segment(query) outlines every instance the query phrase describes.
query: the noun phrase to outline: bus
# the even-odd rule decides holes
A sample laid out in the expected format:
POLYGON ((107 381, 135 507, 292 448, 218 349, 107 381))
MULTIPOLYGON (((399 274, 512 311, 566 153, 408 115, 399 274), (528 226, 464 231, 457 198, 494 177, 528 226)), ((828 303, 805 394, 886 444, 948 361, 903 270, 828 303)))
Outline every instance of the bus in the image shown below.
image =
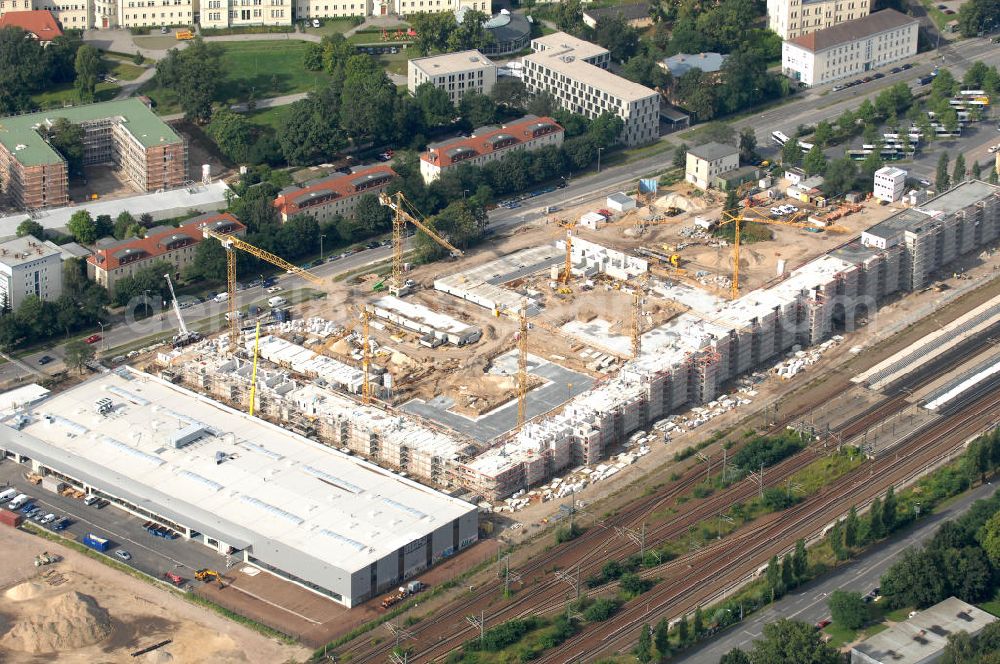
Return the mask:
POLYGON ((790 140, 788 136, 783 133, 779 131, 774 131, 771 135, 772 139, 777 143, 782 146, 790 140))

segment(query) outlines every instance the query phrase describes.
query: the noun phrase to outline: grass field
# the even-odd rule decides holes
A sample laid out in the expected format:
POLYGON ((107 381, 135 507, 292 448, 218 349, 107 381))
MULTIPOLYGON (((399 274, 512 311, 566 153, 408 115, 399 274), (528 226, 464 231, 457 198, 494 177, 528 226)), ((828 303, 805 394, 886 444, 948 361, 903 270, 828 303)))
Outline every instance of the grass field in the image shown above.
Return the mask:
MULTIPOLYGON (((32 98, 41 109, 62 107, 68 104, 75 105, 82 103, 72 82, 52 88, 44 92, 32 95, 32 98)), ((104 82, 97 84, 95 101, 107 101, 113 99, 120 87, 114 84, 104 82)))
MULTIPOLYGON (((310 90, 329 79, 325 73, 308 71, 303 68, 302 61, 307 42, 291 40, 275 41, 222 42, 218 44, 223 52, 221 66, 223 77, 215 96, 215 101, 228 104, 245 101, 252 90, 257 100, 310 90)), ((172 92, 160 89, 154 83, 143 87, 143 93, 153 98, 158 113, 168 114, 180 111, 176 97, 172 92)))
POLYGON ((350 19, 344 19, 321 19, 322 24, 320 28, 314 28, 310 26, 305 29, 305 33, 323 36, 331 35, 338 33, 342 34, 355 26, 350 19))
MULTIPOLYGON (((393 73, 401 75, 407 75, 407 70, 409 57, 404 51, 398 53, 375 56, 378 61, 385 69, 389 73, 393 73)), ((413 52, 416 56, 416 51, 413 52)))
POLYGON ((272 108, 258 110, 244 115, 250 122, 256 125, 269 128, 274 131, 281 125, 283 119, 290 109, 290 105, 286 105, 272 108))
POLYGON ((130 62, 111 57, 105 56, 102 61, 105 71, 116 79, 128 81, 134 80, 147 70, 145 67, 138 66, 130 62))

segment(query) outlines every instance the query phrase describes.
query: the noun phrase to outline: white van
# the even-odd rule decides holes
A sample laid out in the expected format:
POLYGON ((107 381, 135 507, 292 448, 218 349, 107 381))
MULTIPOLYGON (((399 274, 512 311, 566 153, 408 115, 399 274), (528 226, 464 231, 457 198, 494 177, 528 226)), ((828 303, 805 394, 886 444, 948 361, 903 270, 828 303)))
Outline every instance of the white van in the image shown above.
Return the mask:
POLYGON ((18 491, 14 488, 10 488, 0 492, 0 503, 6 502, 10 500, 17 495, 18 491))
POLYGON ((18 510, 31 499, 27 494, 18 494, 8 505, 8 509, 13 510, 18 510))
POLYGON ((268 306, 272 308, 279 307, 285 305, 287 301, 284 297, 277 296, 269 298, 268 302, 268 306))
POLYGON ((220 292, 212 299, 216 302, 224 302, 228 300, 228 292, 220 292))
POLYGON ((85 505, 89 506, 98 501, 98 497, 95 495, 87 495, 83 501, 85 505))

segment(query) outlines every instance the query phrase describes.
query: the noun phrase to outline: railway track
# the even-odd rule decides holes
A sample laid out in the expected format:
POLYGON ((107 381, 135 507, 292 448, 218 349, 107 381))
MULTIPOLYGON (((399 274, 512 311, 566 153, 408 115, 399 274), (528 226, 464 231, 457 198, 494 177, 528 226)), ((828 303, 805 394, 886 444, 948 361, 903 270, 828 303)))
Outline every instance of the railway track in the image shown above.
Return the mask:
POLYGON ((954 416, 935 424, 908 444, 900 447, 898 456, 869 463, 866 473, 864 467, 835 481, 790 511, 769 515, 758 526, 736 534, 743 544, 735 550, 731 547, 714 547, 689 556, 686 566, 678 560, 668 564, 669 576, 649 592, 629 603, 611 620, 591 626, 567 644, 547 652, 538 662, 588 662, 610 652, 625 652, 633 645, 642 624, 687 613, 704 604, 724 591, 747 580, 772 556, 784 554, 796 539, 813 537, 827 524, 839 518, 853 505, 864 505, 891 486, 901 485, 920 475, 929 465, 949 456, 969 438, 994 421, 1000 411, 1000 389, 995 389, 954 416))
MULTIPOLYGON (((580 536, 567 545, 554 547, 528 560, 516 571, 524 588, 530 588, 530 592, 522 592, 500 606, 503 580, 494 580, 455 600, 426 620, 408 628, 419 647, 411 662, 430 661, 457 648, 476 634, 464 617, 484 612, 488 626, 521 616, 548 612, 563 606, 571 589, 551 573, 554 569, 575 570, 581 582, 610 558, 620 559, 638 551, 638 545, 617 535, 616 528, 636 529, 654 513, 672 504, 680 496, 688 493, 704 480, 704 469, 695 464, 679 479, 651 495, 638 498, 607 518, 597 520, 580 536)), ((647 548, 686 534, 690 527, 725 512, 733 503, 751 499, 760 490, 754 482, 742 481, 689 506, 682 514, 655 525, 646 531, 647 548)), ((644 570, 644 576, 663 576, 666 570, 690 580, 691 575, 677 569, 703 565, 701 557, 716 554, 722 559, 729 557, 733 543, 754 541, 775 542, 769 517, 764 518, 720 541, 709 544, 700 550, 680 557, 663 566, 644 570)), ((898 391, 833 431, 843 439, 853 436, 878 423, 905 404, 906 393, 898 391)), ((765 487, 780 484, 820 456, 819 449, 808 448, 765 472, 765 487)), ((360 639, 338 652, 359 663, 384 661, 393 644, 360 639)), ((822 403, 813 403, 787 414, 768 433, 780 432, 811 409, 821 407, 822 403)), ((937 374, 920 371, 909 383, 909 391, 931 382, 937 374)), ((815 495, 798 507, 813 504, 815 497, 829 497, 832 486, 842 487, 845 478, 858 477, 856 470, 815 495)), ((652 592, 669 592, 663 588, 671 588, 680 595, 667 576, 652 592)), ((838 378, 844 390, 852 385, 848 378, 838 378)), ((601 587, 586 593, 595 596, 608 587, 601 587)), ((643 605, 648 604, 651 594, 643 595, 643 605)), ((659 612, 670 610, 670 606, 661 606, 659 612)))

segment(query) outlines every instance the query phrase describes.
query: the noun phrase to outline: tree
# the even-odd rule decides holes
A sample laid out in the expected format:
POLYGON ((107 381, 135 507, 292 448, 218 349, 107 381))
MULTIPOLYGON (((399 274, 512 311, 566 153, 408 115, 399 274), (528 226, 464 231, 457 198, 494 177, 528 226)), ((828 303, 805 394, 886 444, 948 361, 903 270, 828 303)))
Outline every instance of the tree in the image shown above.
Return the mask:
POLYGON ((852 505, 844 524, 844 542, 847 547, 856 547, 859 543, 858 537, 859 521, 856 506, 852 505))
POLYGON ((72 82, 76 77, 75 64, 77 52, 84 42, 74 32, 68 32, 50 41, 43 51, 44 63, 43 70, 47 79, 46 83, 59 84, 72 82))
POLYGON ((951 183, 956 185, 966 179, 966 166, 963 154, 959 153, 955 160, 951 183))
POLYGON ((83 45, 77 50, 75 60, 76 86, 80 100, 86 102, 91 102, 95 99, 96 87, 102 72, 102 67, 99 53, 93 46, 83 45))
POLYGON ((766 571, 766 579, 768 588, 772 591, 772 595, 780 595, 781 573, 778 557, 775 554, 769 561, 766 571))
POLYGON ((831 124, 828 121, 824 120, 818 123, 814 132, 813 139, 816 144, 826 148, 833 136, 833 129, 831 124))
POLYGON ((391 214, 390 209, 380 204, 376 195, 372 194, 364 194, 359 198, 353 214, 355 220, 367 235, 373 235, 388 230, 390 226, 391 214))
POLYGON ((1000 511, 987 520, 977 534, 977 539, 983 550, 989 558, 994 567, 1000 568, 1000 511))
POLYGON ((45 240, 45 231, 43 226, 39 223, 29 218, 21 222, 16 229, 16 237, 32 236, 39 240, 45 240))
POLYGON ((682 616, 677 624, 678 640, 681 645, 687 644, 689 637, 687 615, 682 615, 682 616))
POLYGON ((414 97, 423 114, 423 122, 428 127, 437 127, 449 124, 455 119, 455 108, 450 99, 448 92, 430 82, 425 82, 415 88, 414 97))
POLYGON ((656 58, 648 52, 644 52, 629 58, 619 73, 624 77, 647 87, 663 90, 669 87, 672 79, 671 75, 660 66, 656 58))
POLYGON ((704 619, 701 607, 700 606, 695 609, 693 620, 693 631, 696 636, 700 636, 704 631, 704 619))
POLYGON ((251 124, 244 115, 233 112, 226 107, 216 112, 206 129, 206 133, 215 141, 222 153, 237 163, 246 163, 248 159, 249 149, 254 137, 254 132, 251 124))
POLYGON ((686 164, 686 157, 689 146, 686 144, 681 144, 675 148, 673 155, 672 164, 675 168, 685 168, 686 164))
POLYGON ((343 149, 347 144, 347 138, 337 125, 336 115, 331 113, 316 99, 310 97, 293 103, 285 116, 285 120, 278 129, 277 136, 281 151, 288 163, 294 165, 311 165, 324 162, 329 159, 330 155, 343 149))
POLYGON ((781 573, 781 585, 786 590, 794 587, 795 583, 794 564, 792 554, 787 554, 782 558, 781 573))
POLYGON ((222 79, 221 62, 222 49, 217 45, 204 42, 200 37, 195 37, 182 52, 172 48, 165 57, 156 64, 156 78, 159 85, 174 92, 187 119, 201 124, 208 123, 212 114, 212 102, 222 79))
POLYGON ((739 157, 741 162, 746 164, 754 162, 757 156, 756 151, 757 143, 755 130, 751 127, 746 127, 739 133, 739 157))
POLYGON ((38 40, 29 38, 22 29, 14 27, 0 28, 0 113, 7 114, 29 110, 34 106, 28 94, 39 88, 45 81, 43 50, 38 40))
POLYGON ((827 602, 833 621, 840 626, 852 630, 858 629, 866 623, 868 618, 867 606, 860 593, 837 590, 830 594, 827 602))
POLYGON ((635 650, 636 658, 643 664, 647 664, 652 661, 653 657, 652 652, 652 639, 650 633, 650 628, 649 624, 643 624, 640 633, 637 645, 635 650))
POLYGON ((887 491, 885 497, 882 507, 882 519, 883 529, 885 534, 890 534, 895 530, 897 523, 897 501, 894 492, 894 487, 890 486, 887 491))
POLYGON ((981 179, 982 172, 980 163, 977 160, 973 162, 972 170, 972 178, 977 180, 981 179))
POLYGON ((342 33, 333 33, 322 38, 320 45, 322 52, 322 64, 324 71, 336 77, 338 69, 341 73, 347 60, 356 53, 355 46, 346 39, 342 33))
POLYGON ((876 496, 871 505, 869 513, 869 527, 868 532, 872 540, 878 540, 882 538, 887 534, 884 526, 883 505, 880 497, 876 496))
POLYGON ((484 27, 490 17, 481 11, 473 9, 468 9, 461 16, 461 22, 457 24, 452 22, 452 28, 447 40, 447 46, 449 51, 458 51, 474 49, 484 49, 494 43, 495 39, 492 33, 484 27))
POLYGON ((622 14, 602 15, 597 21, 594 28, 594 40, 609 51, 612 58, 617 61, 623 63, 637 53, 639 46, 639 35, 637 30, 629 24, 622 14))
POLYGON ((340 118, 340 127, 356 140, 371 139, 381 142, 392 134, 393 109, 396 98, 396 88, 380 64, 368 55, 355 55, 348 58, 344 66, 344 81, 341 95, 340 118))
POLYGON ((583 26, 583 13, 581 0, 560 0, 556 9, 555 17, 556 23, 560 29, 572 33, 580 30, 583 26))
POLYGON ((323 48, 322 43, 307 43, 303 55, 303 67, 309 71, 321 71, 323 68, 323 48))
POLYGON ((822 641, 820 633, 810 624, 783 618, 764 626, 762 638, 755 641, 750 656, 751 664, 841 664, 840 653, 822 641))
POLYGON ((458 113, 464 125, 470 129, 490 125, 496 121, 496 105, 490 97, 479 92, 471 91, 465 93, 458 104, 458 113))
POLYGON ((932 605, 947 597, 950 593, 949 583, 942 568, 943 562, 938 554, 933 552, 921 552, 911 548, 905 550, 901 558, 882 575, 880 583, 880 592, 886 599, 889 605, 895 608, 910 606, 921 608, 932 605))
POLYGON ((93 346, 85 343, 78 339, 68 341, 64 348, 64 359, 68 368, 75 369, 82 373, 87 363, 91 361, 94 357, 95 353, 93 346))
POLYGON ((844 546, 843 529, 843 525, 841 521, 837 521, 830 530, 827 536, 834 554, 837 560, 845 560, 849 553, 844 546))
POLYGON ((558 100, 550 93, 545 90, 533 96, 527 103, 526 111, 531 114, 541 117, 554 115, 559 107, 558 100))
POLYGON ((669 626, 666 618, 661 618, 656 626, 653 639, 656 650, 659 655, 661 660, 669 656, 670 651, 669 630, 669 626))
POLYGON ((729 188, 726 193, 726 198, 722 209, 723 213, 723 219, 728 219, 729 217, 738 215, 740 206, 739 203, 739 199, 735 188, 729 188))
POLYGON ((125 238, 129 229, 138 224, 134 217, 127 211, 122 211, 116 218, 113 225, 112 234, 114 238, 120 240, 125 238))
POLYGON ((846 158, 839 158, 828 163, 824 176, 824 190, 832 195, 837 194, 844 193, 852 189, 857 179, 857 166, 853 160, 846 158))
POLYGON ((746 652, 738 648, 735 648, 722 656, 719 661, 719 664, 751 664, 751 658, 746 652))
POLYGON ((67 169, 69 177, 75 179, 83 176, 84 143, 85 131, 82 126, 74 124, 63 116, 54 120, 52 124, 40 132, 48 142, 67 161, 67 169))
POLYGON ((945 574, 952 593, 960 599, 970 603, 976 603, 989 599, 994 591, 993 579, 994 573, 989 560, 983 549, 977 546, 972 546, 959 549, 950 549, 945 552, 943 557, 945 574))
POLYGON ((803 160, 803 168, 808 175, 822 174, 826 170, 827 160, 818 143, 814 145, 806 154, 803 160))
POLYGON ((805 579, 808 572, 808 553, 806 548, 804 539, 800 539, 796 541, 794 556, 794 577, 800 582, 805 579))
POLYGON ((137 50, 132 59, 132 63, 138 66, 144 65, 145 59, 141 51, 137 50))
POLYGON ((935 187, 938 193, 942 193, 949 188, 950 181, 949 183, 948 168, 949 158, 947 152, 943 152, 939 158, 936 172, 935 187))
POLYGON ((783 145, 781 153, 781 158, 782 164, 786 167, 796 166, 802 163, 803 158, 803 154, 796 138, 792 138, 783 145))
POLYGON ((490 98, 498 105, 513 109, 523 109, 528 102, 530 96, 521 80, 513 77, 505 77, 498 78, 496 83, 490 92, 490 98))
POLYGON ((92 244, 97 240, 98 236, 96 223, 87 210, 81 210, 74 213, 67 224, 67 230, 73 235, 77 242, 87 245, 92 244))

